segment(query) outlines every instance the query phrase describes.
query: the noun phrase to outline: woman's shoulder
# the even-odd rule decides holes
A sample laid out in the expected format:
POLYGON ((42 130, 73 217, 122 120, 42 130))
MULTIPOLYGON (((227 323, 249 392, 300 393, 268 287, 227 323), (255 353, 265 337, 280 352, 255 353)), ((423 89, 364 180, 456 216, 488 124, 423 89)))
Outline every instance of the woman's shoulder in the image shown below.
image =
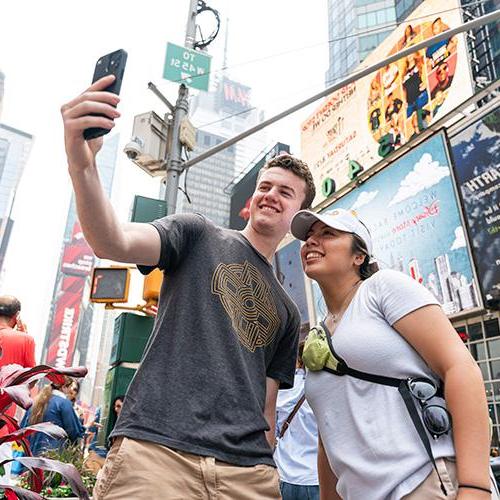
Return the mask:
POLYGON ((381 292, 389 292, 391 291, 396 292, 402 289, 409 289, 420 288, 422 285, 406 274, 402 272, 391 269, 381 269, 365 280, 366 286, 371 290, 381 292))
POLYGON ((412 278, 402 272, 391 269, 380 269, 365 280, 366 283, 372 286, 381 282, 388 281, 405 281, 412 278))
POLYGON ((62 396, 55 394, 53 394, 49 402, 49 404, 58 405, 56 406, 63 407, 72 406, 70 401, 66 398, 62 396))

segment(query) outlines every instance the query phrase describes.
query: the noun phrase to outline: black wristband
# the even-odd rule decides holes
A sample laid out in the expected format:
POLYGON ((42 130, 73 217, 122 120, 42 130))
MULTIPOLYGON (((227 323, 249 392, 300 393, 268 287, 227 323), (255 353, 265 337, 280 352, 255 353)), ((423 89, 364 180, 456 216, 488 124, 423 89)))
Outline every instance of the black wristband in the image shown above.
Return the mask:
POLYGON ((492 493, 491 489, 486 488, 478 486, 466 484, 459 484, 458 488, 465 488, 474 489, 482 491, 487 492, 491 495, 492 493))

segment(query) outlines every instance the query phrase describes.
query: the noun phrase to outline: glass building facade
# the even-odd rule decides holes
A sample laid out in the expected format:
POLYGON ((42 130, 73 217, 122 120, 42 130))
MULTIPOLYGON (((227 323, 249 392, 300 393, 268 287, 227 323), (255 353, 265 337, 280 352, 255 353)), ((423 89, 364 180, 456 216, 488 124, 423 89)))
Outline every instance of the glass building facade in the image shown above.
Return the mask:
MULTIPOLYGON (((190 200, 182 192, 178 193, 177 206, 176 211, 182 213, 201 213, 218 225, 229 228, 230 210, 230 195, 227 188, 239 173, 245 170, 255 157, 265 147, 265 132, 261 131, 192 167, 181 178, 181 189, 185 187, 190 200)), ((215 84, 214 90, 210 92, 201 92, 192 98, 190 105, 190 119, 197 128, 197 145, 190 155, 194 157, 262 121, 263 115, 259 110, 251 106, 251 89, 246 86, 223 75, 215 84)))
MULTIPOLYGON (((217 225, 224 227, 229 227, 230 197, 223 189, 230 183, 234 176, 235 166, 235 147, 234 145, 190 168, 184 175, 186 189, 189 199, 180 191, 178 195, 178 212, 187 213, 200 213, 206 216, 217 225)), ((197 147, 192 154, 196 156, 224 141, 224 137, 205 131, 197 130, 197 147)))
POLYGON ((395 24, 401 21, 420 4, 422 0, 328 0, 329 65, 325 78, 325 83, 327 87, 352 72, 366 57, 374 49, 385 39, 394 28, 395 24))
POLYGON ((17 188, 29 156, 33 142, 33 136, 27 133, 4 124, 0 123, 0 273, 2 268, 4 259, 8 246, 8 241, 12 228, 13 222, 11 218, 11 212, 17 188))
POLYGON ((499 435, 500 437, 500 332, 499 313, 492 313, 478 317, 470 318, 464 321, 460 321, 454 322, 454 326, 463 337, 467 339, 466 344, 472 355, 480 367, 485 385, 487 398, 488 402, 489 414, 493 424, 493 431, 492 446, 498 447, 500 444, 499 435))

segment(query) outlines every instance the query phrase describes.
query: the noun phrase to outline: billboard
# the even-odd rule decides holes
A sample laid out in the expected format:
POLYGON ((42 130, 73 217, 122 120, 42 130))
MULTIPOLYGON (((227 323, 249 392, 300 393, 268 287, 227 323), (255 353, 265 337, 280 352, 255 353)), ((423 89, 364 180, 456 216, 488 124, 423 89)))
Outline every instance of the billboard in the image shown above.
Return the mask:
MULTIPOLYGON (((461 35, 452 37, 401 59, 331 94, 301 126, 301 157, 312 168, 317 188, 315 205, 353 180, 361 171, 369 168, 423 130, 432 122, 442 117, 473 94, 465 40, 461 35)), ((458 0, 426 0, 365 59, 361 67, 367 67, 392 54, 462 23, 458 0)))
POLYGON ((250 109, 251 105, 251 88, 229 79, 225 77, 223 77, 219 84, 218 101, 218 109, 230 113, 237 113, 250 109))
POLYGON ((249 210, 251 198, 255 189, 258 173, 265 163, 275 156, 283 152, 290 153, 289 145, 278 143, 264 155, 260 159, 254 166, 234 187, 231 194, 230 209, 230 214, 229 229, 240 230, 244 228, 249 218, 250 214, 249 210))
POLYGON ((86 278, 82 277, 68 277, 63 280, 62 290, 57 300, 52 323, 49 340, 47 346, 46 364, 59 368, 71 366, 74 352, 80 313, 80 309, 86 278))
POLYGON ((87 276, 91 273, 94 260, 94 253, 84 238, 81 228, 78 222, 74 223, 71 242, 64 245, 63 256, 61 263, 61 272, 65 274, 80 276, 87 276))
POLYGON ((451 141, 455 178, 459 188, 480 286, 485 304, 491 308, 498 309, 500 304, 500 131, 500 107, 493 111, 455 136, 451 141))
MULTIPOLYGON (((406 154, 342 198, 325 209, 325 213, 341 208, 354 210, 370 230, 373 240, 374 254, 381 268, 391 268, 406 273, 426 287, 438 300, 447 314, 454 314, 473 309, 480 305, 470 257, 467 246, 451 176, 445 134, 440 132, 406 154)), ((322 315, 325 310, 318 287, 314 286, 314 298, 317 314, 322 315)))
POLYGON ((273 263, 278 279, 287 293, 299 309, 301 320, 301 331, 305 333, 309 330, 309 317, 305 287, 305 281, 300 256, 300 241, 294 240, 276 252, 273 263))

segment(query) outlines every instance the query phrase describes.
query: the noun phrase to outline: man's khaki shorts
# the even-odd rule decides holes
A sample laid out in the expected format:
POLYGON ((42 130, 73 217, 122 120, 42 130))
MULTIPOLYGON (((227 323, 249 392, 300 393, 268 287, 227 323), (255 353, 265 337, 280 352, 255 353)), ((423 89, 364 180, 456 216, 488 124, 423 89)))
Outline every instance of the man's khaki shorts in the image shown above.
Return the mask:
POLYGON ((278 472, 274 467, 262 464, 251 467, 236 466, 218 461, 211 457, 204 457, 175 450, 151 442, 136 440, 124 437, 115 439, 104 466, 99 473, 93 496, 94 500, 142 500, 147 499, 192 500, 280 500, 280 496, 278 472))

